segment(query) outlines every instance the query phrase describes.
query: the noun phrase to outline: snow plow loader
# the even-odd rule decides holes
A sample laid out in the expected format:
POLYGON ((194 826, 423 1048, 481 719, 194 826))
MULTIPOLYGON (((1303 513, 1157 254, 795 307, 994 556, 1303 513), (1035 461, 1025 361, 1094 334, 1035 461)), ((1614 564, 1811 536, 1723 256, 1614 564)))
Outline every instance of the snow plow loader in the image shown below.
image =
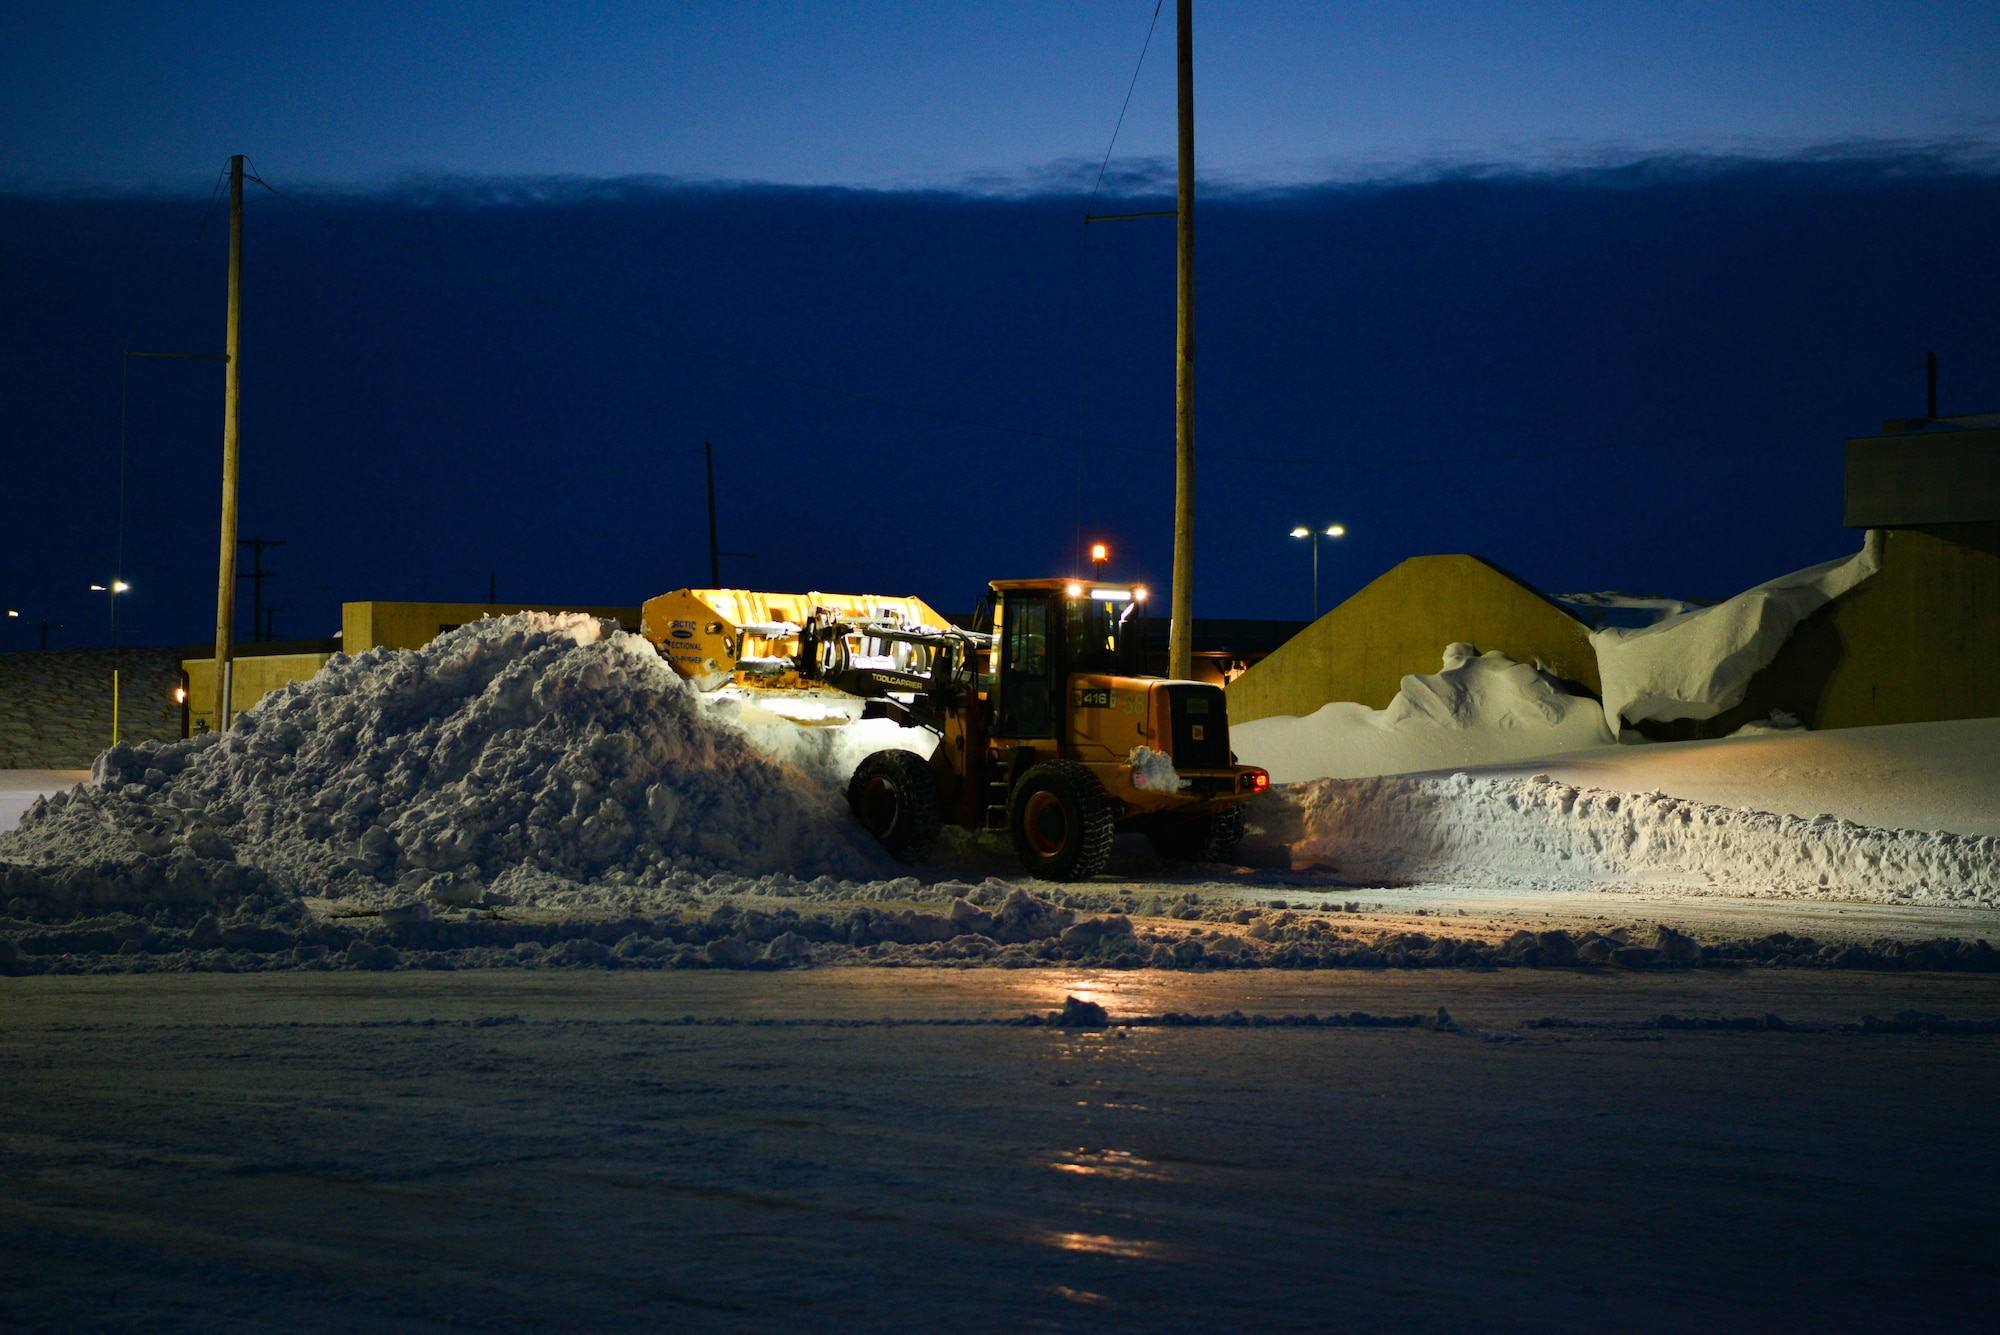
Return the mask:
POLYGON ((857 766, 846 794, 857 820, 893 855, 908 861, 936 838, 945 820, 970 829, 1006 829, 1026 870, 1047 880, 1084 881, 1105 869, 1117 830, 1144 831, 1162 855, 1200 861, 1229 860, 1242 834, 1243 803, 1269 786, 1265 770, 1236 764, 1231 752, 1224 691, 1211 684, 1136 674, 1143 586, 1053 578, 993 581, 969 630, 953 626, 916 598, 684 589, 652 599, 643 608, 642 632, 680 674, 704 692, 731 685, 755 692, 833 690, 862 699, 862 715, 929 731, 938 741, 928 760, 910 749, 877 750, 857 766))

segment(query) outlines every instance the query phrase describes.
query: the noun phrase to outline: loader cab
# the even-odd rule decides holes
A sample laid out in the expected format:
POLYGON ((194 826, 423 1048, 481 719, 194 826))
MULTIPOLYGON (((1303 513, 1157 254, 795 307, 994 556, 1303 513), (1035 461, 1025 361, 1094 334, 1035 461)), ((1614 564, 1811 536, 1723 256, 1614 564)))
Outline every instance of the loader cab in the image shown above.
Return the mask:
POLYGON ((1014 739, 1056 738, 1062 716, 1063 695, 1071 673, 1126 673, 1137 652, 1137 619, 1142 615, 1147 591, 1141 586, 1055 579, 994 582, 996 637, 994 652, 993 736, 1014 739))

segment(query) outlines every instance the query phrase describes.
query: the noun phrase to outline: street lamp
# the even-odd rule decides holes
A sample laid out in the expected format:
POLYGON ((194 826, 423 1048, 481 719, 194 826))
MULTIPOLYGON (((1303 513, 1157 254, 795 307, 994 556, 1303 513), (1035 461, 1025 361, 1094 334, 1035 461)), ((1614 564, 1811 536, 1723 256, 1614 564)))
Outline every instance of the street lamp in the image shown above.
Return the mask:
POLYGON ((1109 550, 1108 545, 1101 543, 1096 543, 1091 546, 1089 554, 1093 567, 1094 578, 1101 579, 1104 568, 1109 558, 1109 550))
POLYGON ((123 580, 114 579, 109 586, 94 584, 90 585, 91 591, 104 591, 109 595, 110 640, 113 656, 113 703, 111 744, 117 746, 120 734, 120 684, 117 654, 116 621, 116 596, 129 591, 131 586, 123 580))
POLYGON ((1318 619, 1318 541, 1322 537, 1338 538, 1344 536, 1346 530, 1343 525, 1333 524, 1321 530, 1312 530, 1300 525, 1290 531, 1290 536, 1296 539, 1310 539, 1312 551, 1313 621, 1318 619))

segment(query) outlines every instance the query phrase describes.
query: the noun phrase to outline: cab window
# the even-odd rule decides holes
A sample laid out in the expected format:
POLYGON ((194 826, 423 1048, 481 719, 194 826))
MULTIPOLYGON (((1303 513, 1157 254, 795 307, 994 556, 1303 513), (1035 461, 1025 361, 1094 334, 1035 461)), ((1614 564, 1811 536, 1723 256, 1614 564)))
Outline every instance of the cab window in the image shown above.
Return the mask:
POLYGON ((995 735, 1006 737, 1045 737, 1054 735, 1053 690, 1048 595, 1041 591, 1006 591, 1002 616, 1003 630, 999 695, 995 724, 995 735))

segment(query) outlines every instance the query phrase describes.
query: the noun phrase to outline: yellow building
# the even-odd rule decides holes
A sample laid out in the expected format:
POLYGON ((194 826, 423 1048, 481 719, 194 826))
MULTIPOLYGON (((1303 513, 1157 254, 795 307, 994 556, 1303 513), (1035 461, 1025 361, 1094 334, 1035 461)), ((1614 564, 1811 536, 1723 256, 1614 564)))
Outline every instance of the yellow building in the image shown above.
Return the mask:
POLYGON ((1593 696, 1600 692, 1598 671, 1586 624, 1532 587, 1481 558, 1466 554, 1411 557, 1388 571, 1241 674, 1227 687, 1231 722, 1281 715, 1306 716, 1333 701, 1354 701, 1381 710, 1396 696, 1404 675, 1438 672, 1447 644, 1470 641, 1480 652, 1498 650, 1523 663, 1536 663, 1593 696))

